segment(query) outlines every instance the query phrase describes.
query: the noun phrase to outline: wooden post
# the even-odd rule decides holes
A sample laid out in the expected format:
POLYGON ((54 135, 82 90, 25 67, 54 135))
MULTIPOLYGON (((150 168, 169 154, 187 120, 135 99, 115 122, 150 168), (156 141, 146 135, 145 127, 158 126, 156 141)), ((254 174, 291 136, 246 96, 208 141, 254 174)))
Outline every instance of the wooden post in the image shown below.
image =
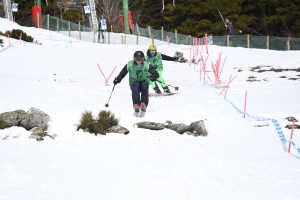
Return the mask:
POLYGON ((110 32, 108 32, 108 44, 110 44, 110 32))
POLYGON ((267 36, 267 42, 266 46, 267 44, 267 49, 271 48, 270 47, 270 36, 267 36))
POLYGON ((80 21, 78 21, 78 26, 79 36, 79 40, 81 40, 81 31, 80 28, 81 30, 80 25, 80 21))
POLYGON ((123 44, 123 35, 121 35, 121 44, 123 44))
POLYGON ((251 35, 247 34, 247 48, 250 48, 250 36, 251 35))
POLYGON ((163 27, 162 25, 161 32, 162 36, 162 40, 164 40, 163 27))
POLYGON ((69 37, 71 37, 71 31, 70 33, 71 29, 70 21, 68 21, 68 25, 69 37))
POLYGON ((140 33, 138 24, 136 24, 138 35, 139 37, 140 35, 140 33))
POLYGON ((47 30, 50 30, 50 16, 51 15, 47 14, 47 30))
POLYGON ((154 37, 152 35, 151 40, 152 38, 152 44, 154 44, 154 37))
POLYGON ((148 26, 149 36, 150 39, 151 37, 151 30, 150 26, 148 26))
POLYGON ((95 32, 96 34, 94 27, 92 32, 93 34, 93 43, 95 43, 95 32))
POLYGON ((175 30, 175 43, 177 44, 178 43, 177 30, 175 30))
POLYGON ((229 48, 230 44, 230 35, 227 35, 227 45, 229 48))
POLYGON ((136 43, 138 46, 138 35, 136 38, 136 43))
POLYGON ((59 18, 57 18, 57 32, 59 32, 59 18))
POLYGON ((287 41, 287 50, 290 51, 290 36, 287 41))

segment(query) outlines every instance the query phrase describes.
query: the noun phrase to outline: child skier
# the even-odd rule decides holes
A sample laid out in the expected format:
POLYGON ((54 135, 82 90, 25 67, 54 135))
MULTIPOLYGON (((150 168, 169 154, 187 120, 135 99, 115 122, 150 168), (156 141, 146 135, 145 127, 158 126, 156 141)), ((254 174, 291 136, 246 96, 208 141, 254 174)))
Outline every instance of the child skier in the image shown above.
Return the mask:
POLYGON ((136 113, 137 112, 141 111, 145 112, 148 105, 149 99, 149 84, 150 80, 152 81, 156 81, 156 80, 159 76, 158 72, 155 69, 149 62, 145 61, 145 57, 143 52, 141 51, 136 51, 133 56, 133 60, 129 61, 124 67, 119 74, 114 80, 113 82, 115 85, 121 82, 121 81, 126 75, 129 71, 129 84, 132 91, 132 95, 133 107, 136 113))
MULTIPOLYGON (((176 61, 179 59, 176 57, 171 57, 157 52, 157 48, 155 44, 151 44, 149 47, 149 49, 147 51, 146 61, 151 63, 151 65, 155 68, 159 75, 159 78, 157 78, 157 82, 159 82, 165 93, 171 93, 163 77, 162 78, 163 65, 162 60, 172 61, 176 61)), ((155 81, 151 81, 150 83, 153 89, 157 94, 161 94, 161 92, 156 82, 155 81)))

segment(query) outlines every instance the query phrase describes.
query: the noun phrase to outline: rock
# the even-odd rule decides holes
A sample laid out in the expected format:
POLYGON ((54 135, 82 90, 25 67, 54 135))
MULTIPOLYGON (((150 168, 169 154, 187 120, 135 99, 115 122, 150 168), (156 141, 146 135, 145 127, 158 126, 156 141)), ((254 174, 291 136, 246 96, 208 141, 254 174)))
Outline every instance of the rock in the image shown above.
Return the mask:
POLYGON ((48 135, 45 130, 39 127, 35 127, 30 130, 33 133, 28 137, 30 138, 37 139, 35 140, 40 141, 44 140, 44 137, 47 136, 48 136, 53 139, 57 136, 56 134, 52 135, 48 135))
POLYGON ((32 133, 29 137, 30 138, 37 139, 35 140, 40 141, 44 140, 43 138, 47 135, 43 129, 39 127, 35 127, 30 130, 32 133))
POLYGON ((205 130, 205 125, 203 120, 202 120, 195 122, 191 123, 190 127, 192 128, 191 135, 198 136, 207 136, 208 134, 206 128, 205 130))
POLYGON ((124 133, 126 136, 129 132, 129 130, 121 126, 113 126, 111 127, 105 132, 109 133, 113 132, 114 133, 124 133))
POLYGON ((168 124, 164 126, 166 127, 165 128, 173 130, 180 134, 182 134, 188 131, 191 131, 191 127, 187 126, 187 125, 182 123, 180 124, 172 124, 172 122, 170 121, 165 122, 168 124))
MULTIPOLYGON (((300 125, 298 124, 294 124, 294 129, 300 129, 300 125)), ((285 128, 292 129, 292 125, 286 125, 285 128)))
POLYGON ((50 118, 49 115, 40 110, 36 108, 33 107, 29 109, 29 110, 25 115, 21 121, 20 126, 26 129, 27 130, 29 130, 35 127, 37 127, 41 128, 45 130, 47 129, 47 125, 49 121, 50 118))
POLYGON ((298 122, 298 120, 294 117, 291 116, 286 118, 285 119, 291 122, 293 122, 295 119, 295 122, 298 122))
POLYGON ((135 124, 135 126, 136 124, 138 128, 141 128, 153 130, 161 130, 165 128, 165 125, 161 123, 149 122, 139 122, 135 124))
POLYGON ((1 114, 0 113, 0 118, 2 118, 4 122, 4 128, 8 128, 14 126, 18 126, 22 120, 25 116, 26 112, 23 110, 19 109, 19 110, 9 112, 5 112, 1 114))

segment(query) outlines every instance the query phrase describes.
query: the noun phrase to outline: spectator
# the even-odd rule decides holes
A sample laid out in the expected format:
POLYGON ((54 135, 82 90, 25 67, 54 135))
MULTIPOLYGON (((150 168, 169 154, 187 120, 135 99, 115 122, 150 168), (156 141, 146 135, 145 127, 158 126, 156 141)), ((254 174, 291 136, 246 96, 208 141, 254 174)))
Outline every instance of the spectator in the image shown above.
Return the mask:
POLYGON ((234 27, 232 22, 227 18, 225 19, 226 25, 227 35, 235 35, 234 27))

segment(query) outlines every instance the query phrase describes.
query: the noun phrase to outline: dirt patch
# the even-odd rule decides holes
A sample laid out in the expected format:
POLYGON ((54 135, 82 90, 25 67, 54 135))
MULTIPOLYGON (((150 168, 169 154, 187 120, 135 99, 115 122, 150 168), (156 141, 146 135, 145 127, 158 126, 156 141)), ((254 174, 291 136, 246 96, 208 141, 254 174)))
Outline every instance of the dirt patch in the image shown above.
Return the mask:
POLYGON ((288 78, 285 76, 281 76, 278 78, 288 78))
POLYGON ((296 80, 300 79, 300 78, 290 78, 287 80, 296 80))
POLYGON ((253 67, 249 70, 252 71, 257 72, 259 73, 271 71, 276 72, 291 71, 293 71, 300 72, 300 67, 296 69, 291 69, 287 68, 285 69, 279 68, 275 68, 271 67, 270 69, 261 69, 264 67, 264 68, 269 67, 271 66, 256 66, 257 67, 253 67))
POLYGON ((247 82, 252 82, 259 81, 257 82, 261 81, 256 79, 258 77, 253 76, 249 76, 247 82))

